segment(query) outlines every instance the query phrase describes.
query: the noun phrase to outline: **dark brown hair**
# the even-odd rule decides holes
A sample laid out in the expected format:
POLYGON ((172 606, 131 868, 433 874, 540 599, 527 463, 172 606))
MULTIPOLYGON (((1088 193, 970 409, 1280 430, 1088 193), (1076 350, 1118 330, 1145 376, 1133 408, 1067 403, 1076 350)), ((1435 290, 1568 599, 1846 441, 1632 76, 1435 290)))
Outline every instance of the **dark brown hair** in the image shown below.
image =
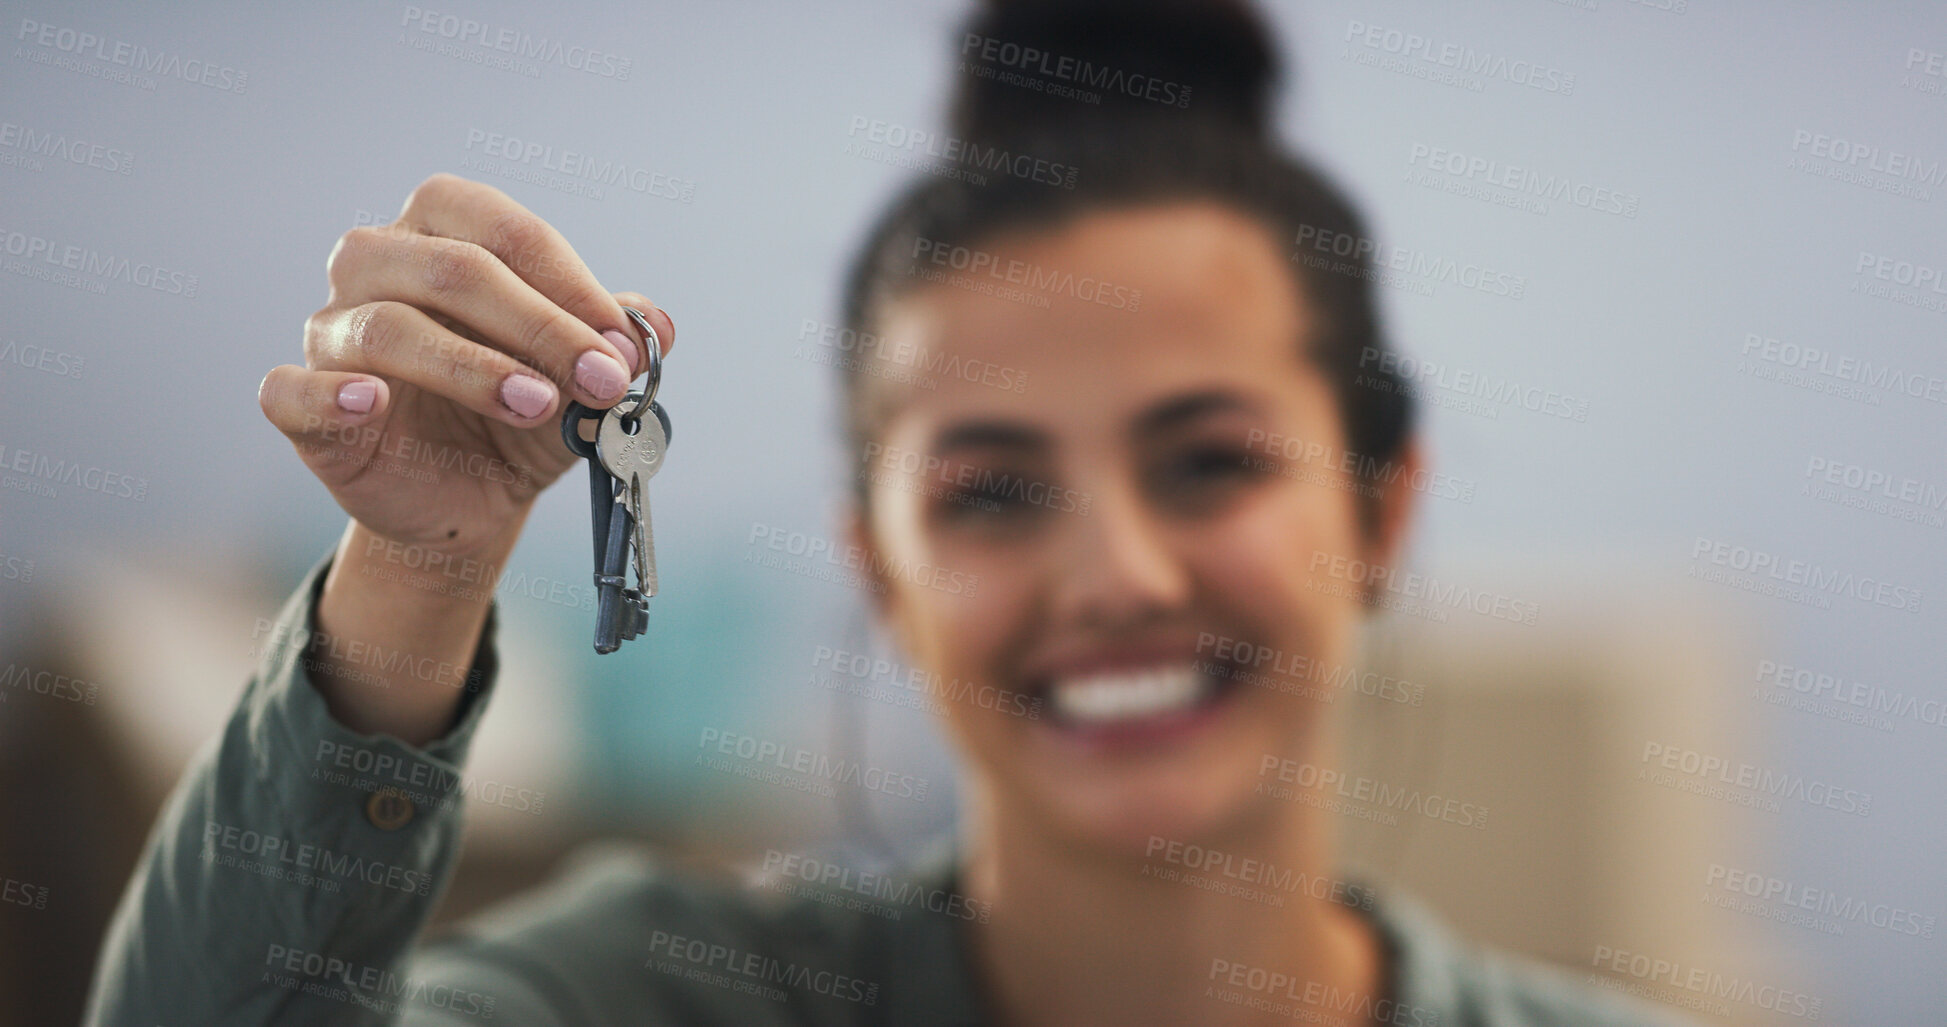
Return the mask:
MULTIPOLYGON (((1047 175, 927 175, 907 187, 872 227, 848 274, 842 307, 845 326, 862 338, 873 333, 885 304, 919 281, 920 251, 969 246, 1008 230, 1055 227, 1092 211, 1198 199, 1224 203, 1261 223, 1291 250, 1290 268, 1318 315, 1306 354, 1329 381, 1338 402, 1348 449, 1372 472, 1397 457, 1411 429, 1412 411, 1404 382, 1391 372, 1369 283, 1371 268, 1361 256, 1329 256, 1324 267, 1300 260, 1299 239, 1368 239, 1363 221, 1343 193, 1314 168, 1277 144, 1269 116, 1280 66, 1265 25, 1244 0, 991 0, 970 18, 960 38, 960 71, 948 130, 962 153, 1024 157, 1073 171, 1072 185, 1048 181, 1047 175)), ((863 473, 865 447, 881 428, 859 363, 841 364, 847 439, 863 473)), ((1359 490, 1361 520, 1369 529, 1373 513, 1369 490, 1359 490)), ((853 481, 863 506, 866 476, 856 472, 853 481)))

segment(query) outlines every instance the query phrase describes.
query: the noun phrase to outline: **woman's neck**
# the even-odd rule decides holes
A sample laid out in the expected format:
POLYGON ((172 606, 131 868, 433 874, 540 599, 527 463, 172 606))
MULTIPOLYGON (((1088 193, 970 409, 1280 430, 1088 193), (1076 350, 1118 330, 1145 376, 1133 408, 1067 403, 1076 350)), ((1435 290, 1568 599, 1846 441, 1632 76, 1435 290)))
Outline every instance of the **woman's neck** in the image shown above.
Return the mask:
POLYGON ((1324 1014, 1321 1022, 1355 1027, 1384 995, 1383 948, 1370 922, 1351 907, 1330 863, 1329 827, 1311 807, 1293 806, 1194 849, 1171 839, 1151 839, 1143 856, 1095 852, 1026 824, 993 817, 971 826, 962 861, 962 890, 989 908, 988 922, 971 926, 973 958, 990 1006, 1003 1027, 1044 1027, 1109 1023, 1288 1024, 1298 1009, 1324 1014))

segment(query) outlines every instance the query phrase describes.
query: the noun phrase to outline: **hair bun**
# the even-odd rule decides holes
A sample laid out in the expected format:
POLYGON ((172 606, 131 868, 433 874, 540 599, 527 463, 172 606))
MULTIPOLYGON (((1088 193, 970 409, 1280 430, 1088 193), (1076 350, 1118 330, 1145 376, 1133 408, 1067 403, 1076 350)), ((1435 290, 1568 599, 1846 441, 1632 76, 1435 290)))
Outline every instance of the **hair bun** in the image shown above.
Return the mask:
POLYGON ((1058 135, 1110 119, 1166 118, 1228 128, 1262 140, 1269 132, 1271 103, 1280 68, 1266 25, 1246 0, 987 0, 966 25, 959 42, 959 75, 951 116, 951 129, 962 138, 988 143, 1058 135))

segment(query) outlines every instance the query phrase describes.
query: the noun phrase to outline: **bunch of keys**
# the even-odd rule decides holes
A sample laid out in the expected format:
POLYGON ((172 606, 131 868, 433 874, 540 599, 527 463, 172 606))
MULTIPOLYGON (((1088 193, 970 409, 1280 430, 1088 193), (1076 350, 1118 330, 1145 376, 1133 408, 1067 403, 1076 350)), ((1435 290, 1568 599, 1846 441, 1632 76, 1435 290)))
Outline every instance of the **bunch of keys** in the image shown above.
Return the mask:
POLYGON ((632 392, 606 411, 569 402, 560 428, 568 450, 589 461, 597 607, 594 649, 599 655, 615 652, 623 640, 635 639, 648 630, 648 599, 658 591, 646 482, 660 469, 672 431, 667 413, 654 400, 661 378, 660 340, 641 311, 628 307, 622 308, 647 339, 648 378, 644 390, 632 392), (585 421, 596 421, 592 440, 582 439, 581 428, 585 421), (626 573, 632 562, 637 586, 628 588, 626 573))

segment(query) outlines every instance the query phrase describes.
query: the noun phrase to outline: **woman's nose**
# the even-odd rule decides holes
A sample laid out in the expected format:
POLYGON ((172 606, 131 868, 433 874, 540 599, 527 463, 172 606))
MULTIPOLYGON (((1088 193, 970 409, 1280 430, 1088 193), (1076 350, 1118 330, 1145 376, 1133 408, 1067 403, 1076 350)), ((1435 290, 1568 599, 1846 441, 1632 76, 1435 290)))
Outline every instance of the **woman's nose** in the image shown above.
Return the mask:
POLYGON ((1142 624, 1183 606, 1191 595, 1190 573, 1165 527, 1130 483, 1112 483, 1094 492, 1088 511, 1062 514, 1071 520, 1057 542, 1060 555, 1054 562, 1052 614, 1063 623, 1113 630, 1142 624))

